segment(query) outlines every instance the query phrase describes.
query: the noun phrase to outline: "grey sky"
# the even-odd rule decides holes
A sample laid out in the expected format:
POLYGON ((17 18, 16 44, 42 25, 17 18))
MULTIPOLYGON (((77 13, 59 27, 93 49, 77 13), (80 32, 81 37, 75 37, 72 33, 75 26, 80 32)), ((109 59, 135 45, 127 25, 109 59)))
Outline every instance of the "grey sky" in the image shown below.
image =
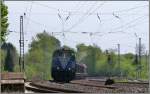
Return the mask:
POLYGON ((19 18, 25 11, 26 15, 24 19, 25 35, 25 40, 27 40, 25 43, 25 53, 28 49, 28 44, 32 41, 32 37, 35 37, 36 34, 45 30, 49 33, 54 32, 62 32, 62 20, 58 16, 58 12, 64 20, 68 15, 70 13, 69 19, 64 23, 65 38, 63 38, 62 33, 58 34, 54 33, 54 36, 60 40, 64 44, 74 48, 77 44, 82 43, 89 45, 96 44, 104 50, 109 48, 113 48, 113 49, 117 48, 117 44, 120 43, 121 47, 121 53, 131 52, 135 52, 134 46, 135 48, 136 38, 134 34, 135 33, 142 38, 142 42, 146 47, 148 51, 149 29, 149 5, 148 1, 43 1, 45 2, 39 1, 35 2, 27 1, 5 1, 5 4, 8 5, 9 13, 8 17, 10 25, 9 26, 9 30, 16 31, 9 34, 7 40, 15 45, 18 50, 19 48, 19 33, 15 33, 19 31, 19 18), (80 32, 102 32, 100 33, 93 33, 91 37, 89 33, 83 34, 80 32), (107 33, 109 32, 117 32, 119 33, 107 33), (100 20, 98 18, 97 13, 99 14, 100 20), (126 33, 123 33, 118 31, 122 31, 126 33), (72 33, 76 31, 78 33, 72 33))

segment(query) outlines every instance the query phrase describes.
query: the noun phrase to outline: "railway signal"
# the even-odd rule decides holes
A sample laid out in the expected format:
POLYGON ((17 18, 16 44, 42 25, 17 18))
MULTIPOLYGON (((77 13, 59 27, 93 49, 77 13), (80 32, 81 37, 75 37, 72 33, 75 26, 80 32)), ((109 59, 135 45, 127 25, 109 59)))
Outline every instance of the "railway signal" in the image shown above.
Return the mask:
POLYGON ((107 60, 108 64, 112 64, 112 59, 111 55, 108 50, 106 50, 107 60))

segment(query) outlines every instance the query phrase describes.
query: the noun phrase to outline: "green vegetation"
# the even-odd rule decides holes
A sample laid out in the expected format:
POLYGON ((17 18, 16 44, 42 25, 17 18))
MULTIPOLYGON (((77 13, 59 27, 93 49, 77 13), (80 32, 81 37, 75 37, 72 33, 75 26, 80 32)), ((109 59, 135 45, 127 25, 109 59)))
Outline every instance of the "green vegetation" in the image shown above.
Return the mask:
POLYGON ((8 7, 4 4, 2 0, 0 1, 1 3, 1 31, 0 29, 1 33, 1 42, 5 42, 5 38, 7 34, 7 29, 9 24, 8 23, 8 16, 7 18, 8 12, 8 7))
POLYGON ((1 71, 7 71, 11 72, 15 71, 15 67, 14 69, 15 64, 19 61, 17 59, 18 57, 16 49, 11 43, 3 43, 3 45, 1 47, 1 71))
POLYGON ((52 55, 53 51, 59 48, 60 48, 60 44, 59 40, 54 37, 50 35, 44 31, 43 33, 37 34, 36 39, 33 39, 30 45, 29 51, 26 55, 25 59, 26 69, 27 78, 38 77, 42 79, 51 79, 51 65, 52 55))
MULTIPOLYGON (((137 68, 138 64, 135 63, 135 55, 131 53, 123 54, 121 54, 120 59, 120 71, 119 69, 118 56, 116 52, 112 49, 110 49, 106 51, 102 51, 100 47, 96 46, 88 46, 84 44, 78 44, 77 46, 76 55, 78 64, 79 63, 84 63, 86 64, 88 68, 87 71, 89 75, 94 76, 101 76, 114 77, 122 75, 121 76, 121 77, 134 79, 136 78, 137 68)), ((47 80, 52 79, 51 76, 51 67, 52 55, 54 51, 55 50, 61 47, 60 45, 60 41, 53 36, 50 35, 44 31, 45 32, 37 34, 35 38, 34 38, 29 46, 29 50, 25 55, 25 71, 27 79, 33 79, 35 78, 47 80)), ((141 62, 142 68, 141 75, 141 79, 145 79, 144 80, 148 79, 148 63, 146 63, 146 57, 143 53, 141 62)), ((7 58, 8 58, 6 49, 8 49, 5 45, 1 47, 4 50, 1 50, 1 56, 4 57, 0 60, 3 62, 2 65, 3 67, 1 68, 5 71, 6 68, 3 66, 7 66, 8 67, 6 61, 7 63, 7 58)), ((18 54, 14 55, 11 55, 11 57, 16 58, 15 61, 12 66, 15 66, 14 71, 19 71, 18 56, 18 54)), ((10 50, 15 51, 12 53, 16 53, 16 52, 12 46, 13 49, 10 50)), ((69 48, 71 47, 64 46, 64 47, 69 48)))
MULTIPOLYGON (((123 54, 119 57, 121 57, 120 64, 120 71, 119 73, 119 68, 118 57, 116 53, 113 49, 109 49, 108 52, 104 51, 103 51, 97 46, 87 46, 83 44, 79 44, 78 46, 77 44, 77 48, 76 55, 78 64, 79 63, 84 63, 88 66, 88 70, 87 71, 89 75, 94 76, 120 76, 135 79, 136 77, 136 72, 137 64, 134 63, 135 55, 131 53, 123 54)), ((28 78, 33 78, 37 77, 43 79, 51 79, 51 66, 52 54, 55 49, 60 48, 60 41, 54 37, 45 32, 38 34, 37 35, 36 41, 35 38, 30 45, 30 49, 28 53, 26 55, 26 74, 28 78)), ((141 75, 142 79, 148 79, 148 71, 146 67, 147 66, 146 64, 145 57, 143 54, 142 59, 142 70, 141 75)), ((63 47, 70 48, 66 46, 65 46, 63 47)))

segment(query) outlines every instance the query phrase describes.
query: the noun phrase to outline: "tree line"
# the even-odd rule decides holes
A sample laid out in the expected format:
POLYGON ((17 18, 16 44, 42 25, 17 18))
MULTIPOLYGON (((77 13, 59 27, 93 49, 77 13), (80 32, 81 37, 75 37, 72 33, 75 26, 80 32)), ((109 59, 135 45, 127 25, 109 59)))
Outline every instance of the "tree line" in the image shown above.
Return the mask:
MULTIPOLYGON (((134 78, 136 77, 137 62, 135 61, 136 55, 132 54, 133 53, 121 54, 120 59, 120 68, 119 70, 118 56, 116 52, 114 50, 110 49, 104 51, 99 47, 95 45, 94 46, 82 44, 78 44, 75 49, 65 46, 75 51, 76 55, 77 62, 79 63, 83 63, 87 65, 87 71, 90 76, 118 76, 134 78)), ((38 78, 36 77, 43 79, 52 79, 51 76, 51 67, 52 55, 55 50, 61 48, 61 44, 59 40, 53 36, 52 36, 45 31, 41 33, 38 33, 35 38, 33 38, 31 43, 29 45, 29 50, 25 55, 25 71, 27 78, 31 79, 32 78, 38 78)), ((0 50, 6 53, 1 57, 6 57, 2 59, 2 63, 4 71, 19 71, 18 56, 18 54, 14 46, 10 43, 4 43, 1 48, 3 50, 0 50)), ((147 73, 148 73, 146 60, 144 55, 142 55, 142 77, 146 79, 148 77, 147 73)))

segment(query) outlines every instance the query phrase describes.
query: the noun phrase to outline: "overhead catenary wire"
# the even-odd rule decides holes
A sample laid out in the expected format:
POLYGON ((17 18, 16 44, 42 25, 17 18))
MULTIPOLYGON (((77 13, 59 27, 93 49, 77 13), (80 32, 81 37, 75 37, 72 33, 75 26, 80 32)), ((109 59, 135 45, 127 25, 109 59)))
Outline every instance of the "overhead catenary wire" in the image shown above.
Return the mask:
POLYGON ((29 21, 43 28, 43 29, 46 28, 50 28, 51 30, 55 30, 59 28, 57 27, 53 27, 45 25, 42 23, 36 21, 30 18, 26 17, 27 20, 28 18, 28 22, 29 21))
MULTIPOLYGON (((137 9, 144 7, 142 8, 150 6, 148 5, 141 5, 143 6, 138 6, 127 9, 119 10, 111 12, 105 12, 97 13, 99 12, 95 13, 90 13, 90 15, 98 15, 96 14, 105 15, 112 15, 112 13, 117 13, 118 14, 122 12, 126 12, 137 9)), ((84 15, 82 14, 87 15, 89 15, 87 13, 79 12, 75 10, 76 11, 65 11, 61 9, 52 7, 50 7, 46 5, 38 3, 32 1, 32 3, 37 4, 39 4, 44 7, 46 6, 48 8, 49 8, 53 9, 57 11, 57 10, 61 10, 66 13, 70 12, 72 15, 84 15)), ((57 13, 33 13, 32 11, 32 15, 47 15, 45 14, 49 15, 53 14, 51 15, 57 15, 57 13)), ((123 15, 147 15, 149 14, 145 14, 141 13, 143 14, 137 13, 130 13, 132 14, 126 13, 128 14, 120 14, 123 15)), ((13 12, 15 13, 13 13, 9 12, 14 15, 15 14, 21 14, 19 13, 13 12)), ((64 14, 63 12, 63 15, 67 15, 69 14, 64 14)), ((28 13, 27 11, 26 14, 28 14, 31 12, 28 13)))
POLYGON ((134 9, 136 8, 132 8, 130 9, 134 9))
MULTIPOLYGON (((131 28, 135 26, 139 25, 136 23, 136 24, 132 25, 132 23, 136 22, 137 21, 137 19, 135 19, 131 21, 129 23, 126 23, 126 25, 122 25, 119 28, 115 28, 115 29, 123 29, 124 28, 125 29, 131 28), (130 25, 128 26, 128 25, 130 25), (131 25, 130 24, 131 24, 131 25)), ((126 32, 124 32, 124 30, 120 30, 120 31, 116 30, 114 31, 114 30, 112 31, 112 30, 110 32, 107 32, 111 34, 111 33, 126 33, 126 32)), ((115 14, 114 11, 112 15, 114 16, 115 18, 117 18, 117 19, 122 20, 120 17, 121 17, 115 14)), ((97 16, 100 21, 101 24, 101 21, 99 15, 97 14, 97 16)), ((138 20, 141 19, 141 17, 143 17, 142 15, 141 17, 140 16, 138 20)), ((146 16, 144 15, 144 16, 146 16)), ((142 19, 143 19, 143 18, 142 19)), ((121 22, 122 23, 122 22, 121 22)))
MULTIPOLYGON (((132 21, 129 21, 129 22, 125 23, 125 25, 119 26, 120 27, 114 28, 108 32, 106 33, 113 34, 113 33, 127 33, 127 32, 125 32, 124 30, 117 30, 117 29, 123 29, 123 28, 127 30, 128 29, 136 26, 141 24, 143 24, 143 22, 140 22, 139 20, 143 21, 143 19, 146 19, 144 18, 145 17, 145 15, 143 16, 138 17, 132 20, 132 21), (138 22, 136 22, 137 20, 138 22), (136 23, 135 22, 136 22, 136 23)), ((144 23, 149 21, 148 20, 144 21, 144 23)), ((121 19, 119 16, 117 18, 119 17, 119 21, 121 19)), ((102 20, 105 21, 105 20, 102 20)), ((100 22, 101 23, 101 21, 100 22)))
MULTIPOLYGON (((138 9, 143 7, 144 8, 144 7, 148 7, 149 5, 136 6, 136 7, 133 7, 128 9, 118 10, 117 11, 112 11, 112 12, 102 12, 102 13, 100 13, 101 15, 112 15, 113 12, 118 14, 118 13, 121 13, 121 12, 128 12, 133 10, 138 9)), ((65 13, 67 13, 70 12, 70 11, 67 10, 63 10, 64 9, 54 8, 54 7, 51 7, 44 4, 40 4, 40 3, 33 2, 34 4, 37 4, 47 8, 46 7, 57 11, 57 10, 59 10, 65 13)), ((76 10, 75 11, 71 11, 71 13, 72 15, 89 15, 87 12, 81 12, 76 10), (78 14, 77 13, 78 13, 78 14)), ((90 15, 97 15, 97 13, 90 13, 90 15)), ((138 13, 136 13, 132 15, 137 15, 138 13)), ((65 14, 63 14, 64 16, 65 14)), ((99 13, 98 14, 99 14, 99 13)))
MULTIPOLYGON (((63 18, 62 15, 59 14, 61 13, 58 13, 58 16, 61 21, 62 25, 62 34, 64 43, 65 45, 65 34, 64 33, 65 29, 64 31, 65 27, 64 29, 65 24, 67 21, 68 19, 69 21, 70 16, 70 12, 67 17, 63 18)), ((58 12, 59 12, 61 11, 58 10, 58 12)))
MULTIPOLYGON (((128 33, 130 32, 121 31, 117 31, 109 32, 75 32, 71 31, 69 32, 64 32, 65 33, 78 34, 78 33, 83 34, 85 34, 90 35, 90 34, 95 36, 104 36, 105 35, 106 36, 108 34, 112 34, 123 33, 127 34, 132 35, 128 33), (99 34, 100 34, 101 35, 99 35, 99 34)), ((62 32, 52 32, 50 33, 57 34, 61 34, 62 32)), ((33 23, 37 23, 35 24, 42 26, 43 24, 35 22, 33 23)), ((30 21, 31 21, 31 20, 30 19, 30 21)), ((33 21, 32 20, 32 22, 33 22, 33 21)), ((45 28, 46 28, 46 27, 45 26, 45 28)))
POLYGON ((132 28, 139 25, 144 24, 150 22, 148 20, 146 21, 142 22, 144 23, 140 22, 135 23, 132 25, 130 25, 124 28, 124 29, 128 30, 126 29, 132 28))
POLYGON ((26 12, 27 14, 28 7, 26 5, 24 14, 24 16, 26 12))
MULTIPOLYGON (((136 21, 132 23, 131 21, 131 24, 128 24, 128 25, 124 25, 124 28, 131 28, 133 26, 137 25, 137 24, 134 25, 133 23, 137 22, 136 21), (131 24, 132 24, 132 25, 131 24)), ((105 15, 105 13, 104 14, 99 12, 98 13, 90 13, 90 15, 96 15, 96 14, 100 15, 99 17, 101 18, 101 15, 105 15)), ((43 28, 47 28, 47 26, 45 27, 45 25, 43 23, 37 23, 35 22, 37 25, 42 26, 43 28)), ((81 34, 87 34, 87 35, 90 35, 91 32, 80 32, 81 34)), ((61 32, 56 32, 52 34, 57 35, 58 34, 58 35, 62 35, 61 32)), ((117 30, 114 30, 114 32, 113 33, 117 34, 117 33, 120 33, 119 30, 117 31, 117 30)), ((77 34, 78 32, 68 32, 68 33, 77 34)), ((94 34, 92 36, 94 35, 94 36, 97 36, 98 34, 101 34, 101 33, 94 34)), ((118 13, 115 12, 115 14, 117 14, 118 15, 118 13)), ((89 14, 85 14, 85 15, 89 15, 89 14)), ((107 34, 111 34, 111 32, 107 34)), ((112 13, 109 14, 112 15, 112 13)), ((124 33, 125 31, 122 31, 124 33)), ((101 20, 102 22, 103 20, 101 20)), ((66 13, 67 16, 67 13, 66 13)), ((61 14, 64 15, 64 14, 61 14)), ((31 20, 30 21, 32 22, 31 20)), ((141 22, 140 22, 142 24, 141 22)), ((125 23, 125 24, 127 24, 125 23)), ((74 12, 74 11, 73 11, 74 12)), ((29 13, 30 13, 30 12, 29 13)), ((71 13, 71 12, 70 12, 71 13)), ((107 15, 107 14, 106 15, 107 15)), ((143 18, 142 18, 143 19, 143 18)), ((138 20, 139 21, 139 20, 138 20)), ((128 23, 128 22, 127 22, 128 23)), ((130 23, 130 22, 129 22, 130 23)), ((121 27, 122 28, 122 27, 121 27)), ((67 33, 67 32, 66 32, 67 33)), ((92 32, 93 33, 93 32, 92 32)), ((95 33, 95 32, 94 32, 95 33)))
POLYGON ((26 30, 25 29, 26 33, 28 30, 29 20, 25 18, 27 18, 27 15, 29 19, 30 18, 32 10, 33 4, 33 2, 31 2, 29 11, 28 15, 26 12, 24 12, 24 17, 26 20, 25 28, 26 30))
POLYGON ((147 5, 138 6, 126 9, 115 11, 114 10, 115 13, 122 12, 128 12, 132 10, 137 9, 143 7, 148 7, 150 5, 145 4, 147 5))
MULTIPOLYGON (((121 33, 129 35, 132 35, 134 34, 134 32, 131 34, 131 32, 120 31, 116 31, 102 32, 75 32, 69 31, 71 32, 65 32, 68 33, 75 33, 88 34, 96 35, 97 36, 101 36, 109 34, 114 34, 121 33), (101 35, 99 35, 99 34, 100 34, 101 35)), ((136 25, 132 25, 135 26, 139 24, 134 24, 136 25)), ((126 27, 125 29, 127 29, 126 27)), ((131 28, 131 27, 130 26, 130 28, 131 28)))
MULTIPOLYGON (((59 9, 58 8, 47 6, 47 5, 35 2, 32 1, 33 4, 36 4, 50 9, 54 10, 58 10, 59 9)), ((59 10, 66 12, 69 12, 61 9, 60 9, 59 10)))
MULTIPOLYGON (((111 29, 110 32, 108 32, 109 34, 115 34, 115 33, 124 33, 124 34, 130 34, 130 32, 125 32, 124 30, 117 30, 117 29, 122 29, 123 28, 126 29, 126 30, 130 28, 132 28, 138 25, 143 24, 143 22, 139 22, 139 20, 142 20, 143 21, 143 19, 145 19, 144 16, 141 16, 134 19, 133 20, 126 23, 125 25, 121 26, 119 28, 113 29, 113 31, 111 29), (136 21, 138 21, 137 23, 136 21), (136 22, 136 23, 135 22, 136 22), (133 24, 134 23, 134 24, 133 24)), ((144 22, 148 22, 148 20, 147 21, 144 21, 144 22)))
POLYGON ((82 9, 82 8, 85 4, 87 2, 82 2, 84 1, 80 2, 82 1, 78 1, 78 3, 76 4, 74 12, 76 12, 82 9), (82 5, 82 3, 83 3, 83 4, 82 5))
MULTIPOLYGON (((59 10, 63 12, 70 12, 70 11, 58 8, 48 6, 48 5, 43 4, 31 1, 33 2, 33 3, 47 8, 54 10, 57 10, 55 11, 59 10)), ((85 5, 85 1, 81 1, 83 2, 83 5, 80 5, 82 6, 78 8, 78 9, 74 11, 74 12, 78 12, 76 11, 79 9, 84 5, 85 5)))
MULTIPOLYGON (((82 20, 82 19, 86 17, 86 15, 82 15, 84 16, 81 16, 77 22, 68 29, 66 30, 68 31, 75 27, 77 24, 78 26, 78 22, 79 24, 82 20)), ((89 9, 87 9, 86 13, 89 13, 92 9, 96 3, 96 2, 93 4, 92 5, 89 9)))
MULTIPOLYGON (((57 13, 55 12, 49 13, 51 12, 47 13, 49 12, 32 12, 32 15, 57 15, 57 13)), ((70 12, 72 16, 83 15, 88 15, 90 14, 87 14, 83 13, 85 14, 81 13, 76 14, 71 11, 69 11, 65 13, 62 13, 62 15, 68 15, 68 12, 70 12)), ((96 14, 100 15, 104 15, 102 16, 107 15, 112 15, 113 12, 107 13, 102 12, 98 12, 96 13, 91 13, 90 15, 98 15, 96 14)), ((126 13, 122 14, 119 15, 125 15, 127 16, 130 15, 148 15, 148 13, 126 13)), ((9 12, 9 14, 17 15, 23 13, 21 12, 9 12)), ((29 12, 26 12, 27 15, 29 12)), ((118 12, 117 14, 119 14, 118 12)))
MULTIPOLYGON (((117 33, 122 33, 123 34, 131 35, 133 37, 133 33, 130 32, 127 32, 122 30, 113 30, 113 31, 110 31, 105 33, 106 36, 107 34, 117 34, 117 33)), ((126 30, 130 28, 134 27, 141 24, 143 24, 142 22, 138 22, 133 24, 131 23, 131 21, 127 23, 127 25, 125 25, 125 27, 122 27, 120 26, 122 28, 126 29, 126 30), (132 24, 130 25, 130 24, 132 24), (129 24, 130 23, 130 24, 129 24), (127 26, 127 27, 126 26, 127 26)), ((132 19, 132 22, 137 21, 137 20, 135 20, 133 21, 132 19)), ((148 20, 144 22, 148 22, 148 20)), ((141 19, 143 21, 142 19, 144 18, 141 19)), ((139 17, 138 17, 139 18, 139 17)), ((104 34, 104 33, 103 33, 104 34)))
MULTIPOLYGON (((97 36, 96 32, 95 34, 91 34, 94 32, 67 32, 65 33, 70 33, 74 34, 77 33, 86 34, 90 36, 92 35, 93 36, 97 36)), ((57 35, 62 36, 62 32, 50 32, 54 35, 57 35)), ((91 39, 91 43, 94 45, 93 39, 92 41, 91 39)), ((67 39, 66 39, 67 41, 69 40, 67 39)), ((97 33, 98 33, 98 32, 97 31, 97 33)))
MULTIPOLYGON (((116 31, 104 33, 103 32, 71 32, 73 31, 67 33, 77 33, 88 34, 92 33, 93 35, 95 33, 95 35, 101 34, 103 33, 104 34, 119 33, 127 33, 123 31, 116 31)), ((38 25, 43 27, 46 28, 46 26, 41 23, 39 23, 35 21, 28 18, 27 19, 32 22, 33 22, 38 25)), ((61 33, 59 32, 54 32, 57 33, 61 33)), ((100 36, 101 36, 102 35, 100 35, 100 36)))
MULTIPOLYGON (((139 16, 141 17, 138 17, 124 24, 123 27, 130 25, 132 23, 142 18, 143 20, 143 17, 146 17, 144 16, 139 16)), ((111 29, 114 30, 121 29, 122 27, 123 26, 121 26, 111 29)))
POLYGON ((88 15, 86 18, 84 16, 78 20, 78 22, 73 25, 68 29, 67 30, 67 31, 72 29, 83 22, 84 20, 88 18, 90 14, 94 12, 98 9, 103 6, 106 1, 104 2, 102 2, 97 8, 92 11, 92 8, 93 6, 87 11, 88 15), (91 11, 93 12, 90 12, 91 11), (83 17, 84 17, 84 18, 83 19, 83 17))

